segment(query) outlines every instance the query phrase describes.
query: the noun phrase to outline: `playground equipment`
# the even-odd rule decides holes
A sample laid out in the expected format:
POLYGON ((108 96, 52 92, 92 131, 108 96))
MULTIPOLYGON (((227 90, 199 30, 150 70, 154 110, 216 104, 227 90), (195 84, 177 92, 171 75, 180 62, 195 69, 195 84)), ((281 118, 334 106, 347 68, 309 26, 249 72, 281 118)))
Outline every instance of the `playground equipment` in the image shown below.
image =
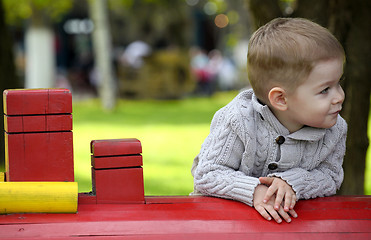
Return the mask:
POLYGON ((38 89, 36 90, 5 90, 3 94, 4 104, 5 151, 6 181, 62 181, 73 182, 74 178, 72 121, 72 96, 70 91, 65 89, 38 89))
POLYGON ((2 182, 0 185, 0 214, 19 213, 27 212, 28 213, 75 213, 77 210, 77 205, 78 187, 76 182, 2 182))
POLYGON ((4 99, 6 154, 6 174, 0 174, 0 223, 0 239, 70 239, 78 237, 82 239, 247 239, 302 239, 306 238, 321 239, 371 239, 371 196, 335 196, 299 201, 295 207, 299 217, 291 222, 278 224, 273 221, 266 221, 254 209, 236 201, 202 196, 145 196, 143 185, 143 170, 142 147, 140 141, 133 139, 91 140, 93 192, 89 193, 77 193, 77 183, 73 182, 72 105, 71 93, 65 89, 39 89, 35 90, 5 90, 4 99), (74 214, 54 214, 56 213, 76 213, 74 214))

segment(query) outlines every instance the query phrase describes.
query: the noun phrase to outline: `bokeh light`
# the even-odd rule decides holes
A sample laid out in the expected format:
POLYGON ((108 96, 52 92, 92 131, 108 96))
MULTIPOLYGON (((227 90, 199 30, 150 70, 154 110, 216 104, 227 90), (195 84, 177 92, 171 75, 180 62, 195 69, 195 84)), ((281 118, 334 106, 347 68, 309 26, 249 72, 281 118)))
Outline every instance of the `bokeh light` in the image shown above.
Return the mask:
POLYGON ((217 5, 213 2, 207 2, 204 6, 203 11, 204 9, 204 12, 208 15, 212 15, 216 13, 218 9, 217 5))
POLYGON ((229 23, 229 19, 227 15, 223 14, 218 14, 215 18, 214 22, 217 27, 222 28, 226 27, 229 23))

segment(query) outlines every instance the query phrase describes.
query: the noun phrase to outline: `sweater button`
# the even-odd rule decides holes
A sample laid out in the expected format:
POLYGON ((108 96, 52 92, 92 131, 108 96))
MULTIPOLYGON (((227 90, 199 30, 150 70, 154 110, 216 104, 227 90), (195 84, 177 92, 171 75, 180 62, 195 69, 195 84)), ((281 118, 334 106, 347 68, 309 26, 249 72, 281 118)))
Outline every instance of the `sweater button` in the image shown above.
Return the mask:
POLYGON ((276 163, 271 163, 268 165, 268 169, 271 170, 276 170, 278 168, 278 164, 276 163))
POLYGON ((277 144, 281 145, 282 144, 285 142, 285 138, 282 136, 278 136, 275 140, 277 144))

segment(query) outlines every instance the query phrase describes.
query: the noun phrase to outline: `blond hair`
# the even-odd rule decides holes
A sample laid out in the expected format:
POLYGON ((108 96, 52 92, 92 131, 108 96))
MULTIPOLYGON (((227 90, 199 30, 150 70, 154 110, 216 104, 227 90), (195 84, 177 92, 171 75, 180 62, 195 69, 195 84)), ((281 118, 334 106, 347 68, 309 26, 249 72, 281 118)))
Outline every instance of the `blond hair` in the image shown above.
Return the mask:
POLYGON ((334 58, 340 58, 345 59, 345 54, 341 45, 333 35, 325 28, 311 21, 300 18, 277 18, 258 29, 252 36, 249 43, 247 62, 248 68, 248 75, 250 83, 257 97, 264 102, 267 102, 267 97, 269 90, 276 86, 284 87, 288 91, 294 91, 300 84, 304 82, 317 62, 334 58))

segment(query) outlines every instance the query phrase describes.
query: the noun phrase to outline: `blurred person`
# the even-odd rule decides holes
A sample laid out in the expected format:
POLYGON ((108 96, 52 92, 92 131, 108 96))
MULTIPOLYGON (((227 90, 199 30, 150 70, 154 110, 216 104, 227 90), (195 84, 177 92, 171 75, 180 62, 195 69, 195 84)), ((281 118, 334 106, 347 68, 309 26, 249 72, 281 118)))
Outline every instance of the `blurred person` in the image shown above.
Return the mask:
POLYGON ((142 41, 138 40, 131 43, 127 46, 123 53, 121 57, 121 64, 126 65, 134 68, 137 69, 141 68, 144 63, 143 58, 150 55, 152 51, 151 47, 146 43, 142 41))
POLYGON ((212 74, 209 70, 208 68, 209 60, 210 60, 208 56, 205 51, 197 47, 193 47, 190 52, 191 58, 191 69, 196 79, 197 83, 197 87, 196 92, 203 95, 211 95, 212 93, 212 89, 211 84, 212 74))

